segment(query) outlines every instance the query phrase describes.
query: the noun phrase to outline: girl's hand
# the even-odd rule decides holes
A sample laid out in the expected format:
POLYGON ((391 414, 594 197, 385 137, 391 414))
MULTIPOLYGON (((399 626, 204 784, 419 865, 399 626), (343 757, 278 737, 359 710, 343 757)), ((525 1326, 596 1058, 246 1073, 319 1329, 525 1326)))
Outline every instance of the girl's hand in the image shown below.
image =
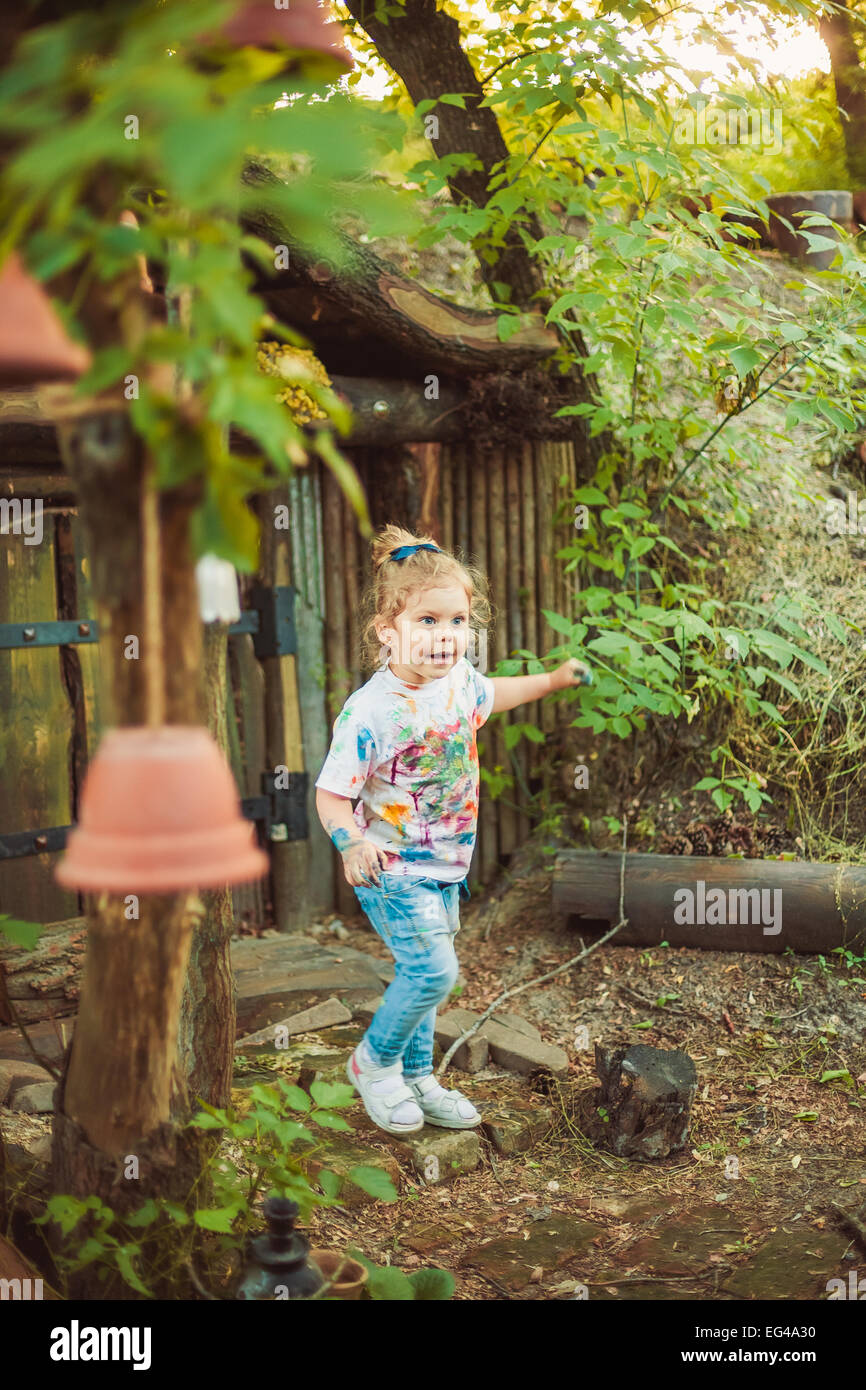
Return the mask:
POLYGON ((380 870, 387 865, 387 856, 385 852, 378 849, 365 839, 348 844, 341 853, 346 881, 351 887, 378 885, 380 870))
POLYGON ((575 658, 570 658, 564 664, 551 673, 551 690, 553 691, 583 684, 588 685, 592 684, 592 674, 590 668, 575 658))

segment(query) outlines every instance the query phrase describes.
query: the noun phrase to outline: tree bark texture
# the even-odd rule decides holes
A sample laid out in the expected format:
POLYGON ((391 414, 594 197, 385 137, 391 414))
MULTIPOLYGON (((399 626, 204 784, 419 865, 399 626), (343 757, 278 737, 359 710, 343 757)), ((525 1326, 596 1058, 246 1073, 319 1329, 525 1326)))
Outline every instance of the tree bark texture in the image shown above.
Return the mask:
MULTIPOLYGON (((438 134, 432 148, 437 158, 464 151, 475 155, 483 168, 472 171, 456 171, 447 180, 456 206, 467 199, 477 208, 485 208, 490 198, 489 182, 495 167, 509 160, 509 151, 492 108, 479 105, 486 95, 462 47, 459 22, 437 6, 436 0, 405 0, 404 14, 389 17, 387 24, 375 18, 375 0, 345 0, 346 8, 372 40, 381 58, 398 74, 414 104, 453 92, 464 94, 465 109, 441 103, 437 104, 438 134)), ((511 301, 522 309, 547 311, 553 302, 545 286, 540 264, 531 256, 524 240, 538 241, 544 233, 535 215, 526 213, 521 230, 512 223, 500 249, 477 246, 480 273, 486 285, 502 282, 511 289, 511 301)), ((589 476, 602 453, 611 447, 611 439, 604 431, 592 438, 583 417, 570 417, 570 436, 591 468, 580 472, 589 476)), ((593 401, 598 394, 594 378, 574 365, 567 374, 574 404, 593 401)), ((589 356, 580 330, 570 330, 573 347, 580 356, 589 356)))
POLYGON ((854 37, 854 16, 844 0, 840 0, 840 8, 823 15, 819 22, 819 34, 829 51, 838 107, 841 113, 841 122, 846 151, 848 170, 854 188, 866 186, 866 75, 854 37))

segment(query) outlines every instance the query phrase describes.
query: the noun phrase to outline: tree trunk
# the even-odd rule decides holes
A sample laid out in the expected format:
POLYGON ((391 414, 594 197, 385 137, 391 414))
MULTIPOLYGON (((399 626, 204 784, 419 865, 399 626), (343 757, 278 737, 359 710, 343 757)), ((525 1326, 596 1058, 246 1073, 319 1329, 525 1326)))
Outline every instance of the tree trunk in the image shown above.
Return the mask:
MULTIPOLYGON (((218 1108, 230 1103, 236 1023, 236 995, 230 956, 230 943, 234 928, 233 896, 230 887, 200 891, 203 911, 196 922, 184 986, 179 1033, 179 1063, 190 1099, 200 1098, 218 1108)), ((217 622, 204 627, 204 682, 206 694, 208 728, 228 761, 227 708, 227 628, 217 622)))
MULTIPOLYGON (((181 1004, 193 930, 202 921, 203 905, 196 894, 144 895, 138 901, 139 919, 127 920, 124 896, 85 895, 88 937, 78 1022, 57 1093, 52 1159, 55 1190, 81 1196, 96 1194, 120 1215, 138 1207, 147 1196, 166 1195, 185 1201, 201 1167, 203 1148, 195 1131, 181 1131, 177 1122, 188 1113, 187 1085, 178 1065, 178 1034, 181 1004)), ((65 465, 76 481, 100 626, 100 661, 108 723, 123 725, 144 723, 144 683, 140 660, 125 659, 126 636, 143 634, 140 499, 143 450, 124 409, 103 410, 92 404, 75 406, 59 424, 65 465)), ((200 677, 202 639, 188 524, 201 487, 200 480, 160 496, 162 544, 162 590, 167 722, 200 725, 206 721, 200 677)), ((106 1286, 89 1266, 73 1279, 73 1297, 130 1297, 132 1291, 118 1278, 106 1286)), ((211 989, 203 944, 191 989, 211 989)), ((195 1074, 202 1091, 220 1091, 200 1070, 195 1074)), ((225 1057, 210 1058, 211 1074, 224 1071, 225 1057)))
POLYGON ((866 75, 854 37, 854 18, 844 0, 840 0, 841 9, 826 14, 819 20, 819 33, 829 51, 838 107, 840 111, 849 176, 854 190, 866 186, 866 75))
MULTIPOLYGON (((372 0, 345 0, 346 7, 372 40, 381 58, 398 74, 414 104, 453 92, 464 94, 466 110, 445 104, 437 104, 438 134, 432 149, 437 157, 466 152, 474 154, 483 167, 479 170, 454 172, 447 180, 456 206, 465 199, 484 209, 490 198, 489 182, 495 167, 511 157, 492 108, 481 106, 485 93, 461 44, 459 22, 437 6, 436 0, 405 0, 405 13, 389 17, 387 24, 374 17, 372 0)), ((496 282, 510 288, 512 302, 523 310, 546 311, 552 305, 538 262, 531 257, 515 224, 511 226, 500 249, 473 242, 482 278, 491 289, 496 282)), ((581 457, 594 466, 612 442, 604 431, 592 438, 583 417, 571 417, 571 437, 580 447, 581 457)), ((596 380, 573 366, 568 374, 574 404, 597 400, 596 380)), ((533 241, 544 235, 535 215, 526 214, 522 233, 533 241)), ((571 330, 571 343, 579 356, 590 355, 579 330, 571 330)), ((501 288, 494 298, 503 299, 501 288)))

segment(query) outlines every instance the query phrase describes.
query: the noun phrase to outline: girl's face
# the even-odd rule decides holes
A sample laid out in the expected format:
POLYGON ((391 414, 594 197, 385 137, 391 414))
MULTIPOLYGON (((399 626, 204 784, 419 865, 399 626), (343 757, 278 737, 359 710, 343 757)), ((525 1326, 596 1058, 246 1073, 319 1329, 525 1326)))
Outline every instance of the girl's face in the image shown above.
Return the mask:
POLYGON ((380 642, 391 647, 391 668, 399 678, 419 684, 442 677, 465 655, 469 639, 469 601, 466 591, 461 585, 456 583, 418 591, 411 595, 404 610, 395 618, 393 626, 376 626, 380 642))

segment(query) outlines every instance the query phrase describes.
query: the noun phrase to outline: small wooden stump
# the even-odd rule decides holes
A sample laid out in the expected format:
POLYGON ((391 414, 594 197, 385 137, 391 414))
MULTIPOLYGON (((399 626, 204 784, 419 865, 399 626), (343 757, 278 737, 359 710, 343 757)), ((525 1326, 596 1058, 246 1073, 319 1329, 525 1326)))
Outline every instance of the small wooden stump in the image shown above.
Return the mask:
POLYGON ((602 1083, 595 1102, 609 1117, 601 1127, 601 1143, 619 1156, 659 1159, 685 1147, 689 1129, 690 1109, 697 1088, 697 1073, 692 1059, 682 1050, 664 1050, 642 1045, 608 1049, 596 1043, 594 1065, 602 1083))

